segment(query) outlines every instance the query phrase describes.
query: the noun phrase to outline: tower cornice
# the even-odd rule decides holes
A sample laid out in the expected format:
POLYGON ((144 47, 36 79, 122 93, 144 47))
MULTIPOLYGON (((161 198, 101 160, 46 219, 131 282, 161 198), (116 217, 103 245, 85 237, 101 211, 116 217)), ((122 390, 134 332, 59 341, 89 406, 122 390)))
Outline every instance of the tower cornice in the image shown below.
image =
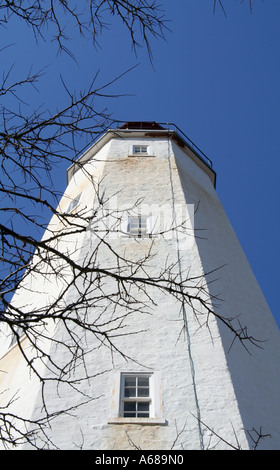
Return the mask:
POLYGON ((208 175, 214 187, 216 187, 216 173, 213 169, 213 165, 211 160, 173 123, 163 124, 167 127, 164 128, 162 123, 148 122, 128 122, 116 129, 109 129, 78 157, 76 161, 67 169, 67 181, 68 183, 77 170, 95 156, 98 151, 113 138, 157 138, 166 137, 174 142, 208 175))

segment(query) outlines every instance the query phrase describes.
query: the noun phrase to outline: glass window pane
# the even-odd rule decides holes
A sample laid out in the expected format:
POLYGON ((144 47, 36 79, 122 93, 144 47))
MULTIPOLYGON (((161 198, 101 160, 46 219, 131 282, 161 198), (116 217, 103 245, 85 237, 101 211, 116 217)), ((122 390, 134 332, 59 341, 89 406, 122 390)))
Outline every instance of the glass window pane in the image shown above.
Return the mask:
POLYGON ((136 387, 125 387, 124 394, 124 396, 128 398, 129 397, 136 397, 136 387))
POLYGON ((136 377, 134 376, 126 376, 125 379, 125 386, 131 386, 135 387, 136 385, 136 377))
POLYGON ((138 407, 138 412, 142 412, 146 411, 145 412, 149 411, 149 402, 139 402, 137 403, 138 407))
POLYGON ((149 377, 145 376, 139 376, 138 379, 138 386, 144 386, 148 387, 149 385, 149 377))
POLYGON ((122 416, 127 417, 133 417, 131 418, 136 417, 136 412, 124 412, 124 415, 122 416))
POLYGON ((136 402, 124 402, 124 412, 136 412, 136 402))
POLYGON ((149 392, 149 377, 147 376, 140 376, 139 375, 137 385, 138 383, 137 396, 140 397, 148 397, 150 393, 149 392))
POLYGON ((131 217, 129 218, 128 231, 133 232, 138 231, 139 229, 139 221, 138 217, 131 217))
POLYGON ((137 217, 130 217, 130 225, 134 227, 134 226, 138 226, 139 224, 139 218, 137 217))
POLYGON ((71 201, 68 207, 67 211, 68 213, 72 211, 78 204, 81 196, 81 192, 76 198, 71 201))
POLYGON ((141 397, 149 397, 149 388, 147 387, 143 388, 145 387, 139 387, 137 391, 138 395, 136 396, 141 397))
POLYGON ((146 218, 141 218, 140 222, 139 227, 141 230, 146 230, 147 226, 147 218, 145 217, 146 218))

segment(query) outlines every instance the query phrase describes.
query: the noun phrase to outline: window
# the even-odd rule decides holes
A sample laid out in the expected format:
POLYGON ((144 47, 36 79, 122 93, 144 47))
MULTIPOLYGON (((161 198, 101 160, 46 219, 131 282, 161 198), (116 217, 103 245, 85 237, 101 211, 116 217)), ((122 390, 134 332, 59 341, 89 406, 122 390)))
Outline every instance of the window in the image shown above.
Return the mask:
POLYGON ((140 237, 146 234, 148 234, 148 217, 146 216, 141 215, 138 215, 134 216, 130 216, 128 217, 128 221, 127 232, 131 235, 140 237))
POLYGON ((23 329, 20 327, 14 327, 12 332, 11 335, 11 341, 9 345, 9 349, 10 348, 16 344, 18 344, 18 342, 22 337, 25 334, 23 329))
POLYGON ((128 151, 128 155, 131 157, 152 157, 156 156, 153 154, 153 146, 146 144, 130 144, 129 147, 128 151))
POLYGON ((77 207, 79 203, 81 196, 81 192, 78 196, 71 201, 67 209, 67 213, 69 213, 77 207))
POLYGON ((165 426, 166 422, 162 415, 161 380, 161 372, 157 371, 149 372, 122 372, 114 371, 112 378, 111 413, 108 419, 108 424, 134 424, 151 425, 156 424, 165 426))
POLYGON ((143 155, 147 155, 148 153, 148 145, 134 145, 133 148, 133 154, 143 155))
POLYGON ((150 375, 134 375, 130 374, 128 375, 123 375, 122 380, 122 391, 121 393, 122 397, 121 412, 121 416, 129 418, 149 418, 150 416, 151 393, 150 388, 150 375))
POLYGON ((11 340, 9 347, 11 347, 18 342, 18 340, 16 334, 13 334, 11 340))
POLYGON ((156 238, 158 237, 158 233, 160 229, 159 222, 160 222, 159 217, 156 217, 152 214, 147 215, 139 214, 127 215, 129 214, 124 214, 122 218, 120 228, 120 232, 124 237, 143 238, 151 237, 156 238))

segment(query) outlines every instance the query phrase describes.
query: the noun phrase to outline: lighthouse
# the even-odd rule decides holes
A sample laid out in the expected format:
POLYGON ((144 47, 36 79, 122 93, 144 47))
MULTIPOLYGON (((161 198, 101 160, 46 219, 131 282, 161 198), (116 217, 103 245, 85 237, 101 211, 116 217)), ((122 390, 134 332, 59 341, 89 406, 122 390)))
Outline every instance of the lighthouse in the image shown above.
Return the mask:
POLYGON ((41 448, 108 450, 181 450, 280 449, 280 333, 260 288, 216 192, 216 174, 211 161, 176 125, 151 122, 127 122, 108 130, 74 161, 67 171, 67 186, 42 240, 42 250, 34 254, 33 267, 14 295, 13 305, 29 318, 28 329, 19 333, 16 342, 5 326, 1 331, 0 370, 0 406, 16 416, 18 426, 28 431, 16 431, 16 445, 20 448, 41 448))

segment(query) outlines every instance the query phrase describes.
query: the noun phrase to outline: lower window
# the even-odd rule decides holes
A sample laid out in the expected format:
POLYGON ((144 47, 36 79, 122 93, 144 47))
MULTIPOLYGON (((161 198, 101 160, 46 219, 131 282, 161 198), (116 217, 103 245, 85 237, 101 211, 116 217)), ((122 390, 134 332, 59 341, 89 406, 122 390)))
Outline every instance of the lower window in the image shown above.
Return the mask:
POLYGON ((111 403, 111 411, 108 420, 108 424, 122 424, 165 425, 166 421, 162 415, 161 384, 161 371, 148 372, 144 371, 132 372, 124 372, 114 371, 113 376, 111 403))
POLYGON ((122 374, 121 395, 121 416, 125 417, 136 418, 149 418, 150 416, 151 395, 150 384, 150 375, 136 375, 132 374, 126 375, 122 374))

